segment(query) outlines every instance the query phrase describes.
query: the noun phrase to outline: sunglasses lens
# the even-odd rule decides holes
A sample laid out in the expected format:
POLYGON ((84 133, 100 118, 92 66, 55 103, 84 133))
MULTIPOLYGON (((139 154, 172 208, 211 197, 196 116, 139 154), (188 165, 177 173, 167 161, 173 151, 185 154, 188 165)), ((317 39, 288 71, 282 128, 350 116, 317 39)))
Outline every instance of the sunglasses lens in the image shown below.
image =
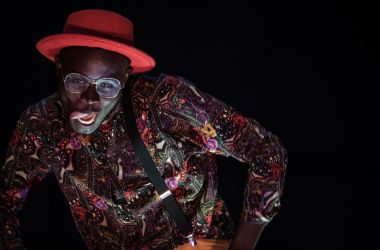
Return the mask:
POLYGON ((80 93, 86 90, 89 85, 89 79, 84 76, 80 74, 74 73, 70 73, 65 77, 64 82, 66 90, 72 93, 80 93))
POLYGON ((97 91, 100 96, 107 98, 111 98, 116 96, 119 92, 121 88, 120 84, 118 80, 109 78, 110 79, 104 78, 106 79, 101 79, 100 82, 97 83, 96 88, 97 91))

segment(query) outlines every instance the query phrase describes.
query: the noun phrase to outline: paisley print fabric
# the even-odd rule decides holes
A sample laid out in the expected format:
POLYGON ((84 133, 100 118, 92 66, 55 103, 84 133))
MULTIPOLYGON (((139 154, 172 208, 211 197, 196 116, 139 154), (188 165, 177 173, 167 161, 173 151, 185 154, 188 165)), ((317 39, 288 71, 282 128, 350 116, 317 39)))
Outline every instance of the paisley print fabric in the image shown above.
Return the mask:
MULTIPOLYGON (((19 119, 1 169, 0 218, 1 243, 11 248, 22 244, 18 228, 17 212, 21 209, 29 189, 40 181, 49 173, 54 173, 71 209, 72 216, 85 243, 89 249, 172 249, 186 243, 186 239, 181 235, 163 207, 157 193, 147 177, 127 135, 121 101, 92 135, 77 134, 72 130, 64 113, 57 94, 53 95, 28 108, 19 119)), ((132 101, 137 124, 141 137, 163 178, 194 228, 195 237, 199 239, 232 239, 234 231, 231 217, 224 202, 217 193, 217 170, 215 154, 232 157, 249 165, 249 171, 241 221, 255 223, 265 223, 271 220, 279 209, 287 161, 286 151, 276 136, 264 128, 256 121, 240 114, 233 108, 198 89, 195 85, 180 77, 164 75, 154 78, 142 75, 133 80, 132 101)))

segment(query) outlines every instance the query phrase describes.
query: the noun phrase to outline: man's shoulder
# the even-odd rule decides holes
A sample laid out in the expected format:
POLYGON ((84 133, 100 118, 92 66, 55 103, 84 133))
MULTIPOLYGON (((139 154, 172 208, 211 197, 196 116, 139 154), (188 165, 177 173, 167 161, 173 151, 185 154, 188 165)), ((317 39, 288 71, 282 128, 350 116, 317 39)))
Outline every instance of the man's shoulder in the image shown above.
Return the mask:
POLYGON ((180 76, 176 76, 167 74, 161 74, 157 76, 151 76, 143 74, 136 77, 132 84, 132 91, 134 96, 138 96, 141 98, 146 98, 149 100, 153 101, 164 97, 168 94, 175 95, 184 84, 191 84, 184 78, 180 76))
POLYGON ((186 78, 182 76, 176 75, 172 75, 163 73, 157 76, 152 76, 144 74, 140 75, 136 78, 136 82, 142 83, 141 82, 153 85, 157 87, 158 87, 163 84, 168 85, 174 85, 172 86, 179 85, 195 85, 186 78))
POLYGON ((145 89, 145 90, 150 88, 156 95, 162 97, 168 94, 173 95, 177 95, 182 91, 192 86, 196 86, 193 83, 183 76, 166 74, 162 74, 153 77, 151 76, 143 75, 140 77, 138 79, 139 84, 135 85, 140 87, 140 89, 145 89))
POLYGON ((57 93, 53 93, 53 94, 31 105, 25 110, 23 114, 24 118, 35 119, 37 119, 41 121, 46 120, 48 120, 57 117, 59 114, 59 102, 57 93))

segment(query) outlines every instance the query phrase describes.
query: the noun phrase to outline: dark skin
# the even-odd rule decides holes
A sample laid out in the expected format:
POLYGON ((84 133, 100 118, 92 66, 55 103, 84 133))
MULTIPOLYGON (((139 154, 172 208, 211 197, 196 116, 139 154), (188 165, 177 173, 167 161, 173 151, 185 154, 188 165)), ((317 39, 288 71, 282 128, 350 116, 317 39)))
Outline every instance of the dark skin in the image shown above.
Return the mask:
POLYGON ((59 88, 58 93, 63 104, 65 112, 68 117, 75 112, 95 114, 97 118, 90 124, 85 124, 78 119, 69 119, 71 126, 77 133, 84 134, 91 134, 99 127, 108 113, 114 108, 121 96, 121 90, 115 98, 104 98, 98 95, 96 91, 95 85, 90 85, 87 90, 81 93, 70 93, 64 88, 63 78, 69 73, 79 73, 93 79, 106 78, 115 78, 120 82, 123 89, 131 71, 130 60, 126 57, 117 53, 96 48, 82 47, 67 47, 61 51, 60 55, 56 57, 56 71, 59 81, 59 88))
POLYGON ((232 240, 230 245, 229 250, 253 250, 255 247, 258 241, 260 236, 266 225, 267 224, 265 224, 264 224, 242 223, 238 228, 237 232, 235 236, 232 240))
MULTIPOLYGON (((115 98, 103 98, 97 93, 94 85, 91 85, 87 90, 82 93, 70 93, 65 90, 63 79, 68 73, 78 73, 94 79, 109 77, 114 78, 119 80, 123 88, 124 88, 129 75, 132 69, 130 66, 130 60, 124 56, 117 53, 96 48, 82 47, 67 47, 61 51, 60 55, 56 57, 56 71, 59 81, 59 88, 58 93, 62 102, 65 112, 69 119, 72 127, 77 133, 89 134, 93 133, 101 124, 108 113, 112 111, 121 96, 121 91, 115 98), (91 113, 97 114, 95 120, 90 124, 84 124, 79 121, 74 119, 70 119, 70 115, 74 112, 91 113)), ((230 250, 253 250, 266 224, 242 223, 239 227, 233 240, 231 241, 230 250)))

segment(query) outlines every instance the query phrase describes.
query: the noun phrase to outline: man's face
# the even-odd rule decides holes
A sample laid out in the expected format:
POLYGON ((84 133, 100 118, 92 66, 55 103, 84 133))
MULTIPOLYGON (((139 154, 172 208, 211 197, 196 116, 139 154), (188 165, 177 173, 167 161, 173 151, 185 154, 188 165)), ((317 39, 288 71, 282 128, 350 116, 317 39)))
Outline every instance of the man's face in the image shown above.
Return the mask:
POLYGON ((70 92, 65 88, 64 79, 69 73, 78 73, 91 79, 108 78, 116 78, 120 83, 122 89, 127 79, 130 68, 129 66, 130 62, 128 58, 116 53, 96 48, 82 47, 67 47, 62 50, 56 61, 57 74, 59 81, 59 95, 68 118, 72 127, 77 133, 84 134, 91 134, 101 125, 108 113, 110 113, 117 103, 121 95, 121 90, 115 97, 103 97, 97 92, 95 84, 90 84, 89 87, 82 92, 74 91, 75 93, 70 92))

